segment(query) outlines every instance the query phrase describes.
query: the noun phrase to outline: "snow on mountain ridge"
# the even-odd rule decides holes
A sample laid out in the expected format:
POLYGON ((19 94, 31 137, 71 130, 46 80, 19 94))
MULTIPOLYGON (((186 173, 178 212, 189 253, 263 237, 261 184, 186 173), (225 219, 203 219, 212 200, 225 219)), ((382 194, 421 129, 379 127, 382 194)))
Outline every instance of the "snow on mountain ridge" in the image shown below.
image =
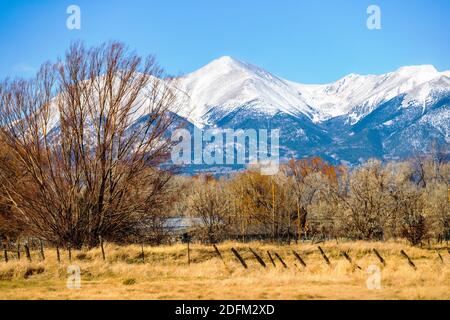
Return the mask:
POLYGON ((450 92, 450 78, 443 73, 440 76, 429 81, 425 82, 420 85, 415 87, 407 93, 402 103, 402 107, 406 108, 413 104, 420 105, 432 104, 432 100, 434 99, 434 96, 438 96, 447 92, 450 92))
POLYGON ((299 92, 284 80, 256 66, 228 57, 222 57, 195 71, 180 78, 179 87, 189 95, 190 99, 183 116, 188 114, 188 119, 200 126, 208 123, 208 119, 204 117, 213 107, 219 107, 223 110, 230 112, 241 106, 255 106, 267 113, 273 115, 280 111, 294 115, 301 113, 310 115, 312 111, 303 100, 299 92))
POLYGON ((378 105, 402 94, 404 94, 423 84, 444 75, 430 65, 424 65, 422 66, 412 66, 402 67, 395 71, 386 74, 376 75, 363 75, 351 74, 331 84, 319 85, 311 85, 293 84, 302 93, 309 105, 320 110, 324 116, 321 120, 326 120, 334 117, 348 114, 354 123, 372 111, 378 105))
POLYGON ((420 97, 409 93, 423 84, 443 76, 450 76, 450 71, 442 72, 437 71, 433 65, 408 66, 402 67, 393 72, 379 75, 366 75, 350 74, 332 83, 319 85, 298 83, 283 79, 249 63, 238 60, 228 56, 224 56, 211 62, 205 66, 180 78, 180 88, 187 93, 190 98, 181 115, 200 126, 209 124, 208 114, 213 108, 218 108, 224 113, 231 112, 240 107, 249 106, 269 115, 273 115, 280 111, 292 115, 304 114, 315 122, 321 122, 338 116, 349 115, 351 122, 355 123, 368 114, 378 105, 402 94, 407 94, 409 102, 416 97, 421 99, 428 94, 432 87, 427 91, 426 86, 422 88, 420 97))

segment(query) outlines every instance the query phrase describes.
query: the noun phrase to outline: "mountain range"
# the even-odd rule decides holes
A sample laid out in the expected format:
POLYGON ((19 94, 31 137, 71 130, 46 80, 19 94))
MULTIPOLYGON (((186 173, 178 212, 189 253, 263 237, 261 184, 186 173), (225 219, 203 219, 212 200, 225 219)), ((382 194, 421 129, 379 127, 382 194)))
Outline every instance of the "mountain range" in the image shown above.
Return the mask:
POLYGON ((226 56, 215 60, 198 70, 180 77, 177 85, 188 96, 177 114, 197 128, 250 129, 280 129, 280 154, 283 159, 320 156, 333 163, 357 164, 372 158, 387 160, 407 158, 417 152, 425 152, 432 141, 448 148, 450 141, 450 71, 440 72, 430 65, 410 66, 402 67, 395 71, 379 75, 366 75, 350 74, 332 83, 326 84, 300 84, 282 78, 249 63, 226 56))

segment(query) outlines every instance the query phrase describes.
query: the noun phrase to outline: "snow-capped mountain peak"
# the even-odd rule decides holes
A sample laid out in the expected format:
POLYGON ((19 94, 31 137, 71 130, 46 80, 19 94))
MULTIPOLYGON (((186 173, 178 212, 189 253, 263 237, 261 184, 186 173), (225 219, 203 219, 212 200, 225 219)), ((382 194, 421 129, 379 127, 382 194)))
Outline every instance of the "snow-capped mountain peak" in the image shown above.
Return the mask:
POLYGON ((280 129, 280 156, 285 159, 319 156, 333 162, 343 161, 355 164, 370 158, 397 159, 410 156, 412 151, 425 151, 431 140, 448 146, 450 139, 450 71, 441 72, 431 65, 406 66, 384 74, 372 74, 366 75, 351 73, 329 84, 301 84, 281 78, 255 65, 226 56, 216 59, 203 67, 180 78, 179 85, 189 98, 183 106, 182 116, 197 127, 210 127, 241 129, 280 129))
MULTIPOLYGON (((308 117, 314 122, 322 122, 338 116, 349 115, 351 123, 355 123, 374 110, 376 106, 399 95, 406 94, 425 83, 443 76, 450 76, 450 71, 440 72, 432 65, 405 66, 399 68, 395 71, 379 75, 361 75, 352 73, 332 83, 318 85, 297 83, 280 78, 261 68, 228 56, 224 56, 214 60, 205 66, 180 78, 180 87, 188 94, 189 98, 181 114, 197 125, 202 126, 214 123, 216 118, 240 108, 250 108, 255 112, 271 115, 281 112, 292 115, 302 114, 308 117)), ((427 94, 422 87, 422 95, 427 94)))
POLYGON ((180 88, 188 94, 189 102, 184 109, 184 115, 198 126, 202 126, 211 123, 212 117, 234 111, 238 108, 253 108, 258 111, 272 115, 280 111, 295 115, 301 113, 311 114, 311 110, 306 104, 297 90, 284 80, 256 66, 226 56, 215 60, 196 71, 188 74, 180 78, 180 88))
POLYGON ((374 110, 376 106, 393 98, 402 94, 406 94, 425 83, 438 78, 445 74, 436 70, 434 66, 428 65, 402 67, 393 72, 379 75, 365 75, 351 74, 344 77, 333 83, 324 85, 310 85, 294 84, 306 99, 307 103, 317 109, 317 113, 322 115, 321 120, 326 120, 331 118, 348 114, 354 123, 374 110))
POLYGON ((397 69, 394 73, 402 75, 406 77, 417 76, 429 77, 433 77, 438 73, 439 73, 436 68, 432 65, 417 65, 415 66, 404 66, 397 69))
POLYGON ((251 69, 248 64, 245 63, 233 58, 229 56, 223 56, 221 57, 216 59, 212 61, 198 70, 192 73, 204 73, 211 72, 226 73, 236 69, 251 69))
MULTIPOLYGON (((375 157, 387 159, 398 159, 410 155, 414 146, 415 150, 425 150, 431 139, 447 146, 450 142, 450 71, 440 72, 430 65, 401 67, 395 71, 379 75, 349 74, 334 82, 327 84, 301 84, 283 79, 249 63, 226 56, 215 60, 194 72, 178 78, 175 84, 163 82, 180 90, 180 100, 172 111, 178 114, 177 122, 186 124, 189 129, 207 127, 242 129, 280 129, 280 156, 285 159, 320 156, 330 161, 356 163, 375 157)), ((130 126, 137 125, 148 111, 143 102, 133 107, 130 119, 130 126)), ((57 132, 59 117, 58 111, 54 103, 49 126, 57 132)), ((143 92, 139 100, 145 102, 147 95, 143 92)), ((152 79, 158 82, 164 79, 152 79)))

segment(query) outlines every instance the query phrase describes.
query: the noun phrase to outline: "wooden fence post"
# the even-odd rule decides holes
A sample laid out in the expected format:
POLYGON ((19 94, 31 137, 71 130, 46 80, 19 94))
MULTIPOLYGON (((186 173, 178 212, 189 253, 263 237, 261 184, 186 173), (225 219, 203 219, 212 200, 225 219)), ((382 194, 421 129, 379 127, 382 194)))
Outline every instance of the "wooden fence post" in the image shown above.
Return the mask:
POLYGON ((319 245, 318 248, 323 258, 327 264, 328 265, 330 265, 330 262, 328 258, 321 247, 319 245))
POLYGON ((385 265, 386 267, 386 263, 384 259, 378 251, 374 248, 372 250, 373 252, 377 257, 384 267, 385 265))
POLYGON ((8 257, 7 247, 6 244, 3 244, 4 257, 5 263, 8 263, 9 260, 8 257))
POLYGON ((267 253, 271 262, 272 263, 275 268, 276 266, 275 262, 272 256, 268 250, 267 253))
POLYGON ((358 265, 353 263, 352 259, 351 258, 348 254, 347 252, 343 251, 341 251, 341 255, 353 266, 354 266, 360 270, 362 270, 362 268, 358 265))
POLYGON ((101 248, 102 258, 104 262, 106 259, 104 247, 103 242, 103 240, 101 236, 99 236, 99 240, 101 248))
POLYGON ((188 264, 189 266, 191 262, 190 253, 190 241, 188 241, 187 244, 187 252, 188 264))
POLYGON ((17 258, 20 262, 21 257, 20 246, 20 242, 18 242, 17 245, 17 258))
POLYGON ((404 250, 401 250, 400 252, 402 256, 406 259, 407 259, 408 262, 411 267, 416 270, 417 268, 413 262, 410 258, 406 253, 404 250))
POLYGON ((45 260, 44 248, 42 240, 40 240, 40 252, 42 260, 45 260))
POLYGON ((61 262, 60 255, 60 251, 58 245, 56 247, 57 260, 59 264, 61 262))
POLYGON ((221 260, 228 271, 229 271, 228 268, 227 264, 225 262, 221 253, 215 244, 213 244, 213 246, 215 250, 216 253, 221 260))
POLYGON ((221 253, 215 244, 213 244, 213 248, 214 248, 216 253, 220 259, 224 262, 223 258, 221 253))
POLYGON ((288 268, 286 264, 281 257, 277 252, 274 252, 275 255, 282 264, 284 268, 288 268))
POLYGON ((187 245, 187 253, 188 265, 190 265, 190 260, 191 262, 190 255, 190 247, 191 235, 188 233, 183 233, 181 237, 181 239, 182 243, 186 243, 187 245))
POLYGON ((69 260, 71 263, 72 259, 72 256, 71 247, 69 244, 68 249, 69 260))
POLYGON ((29 262, 31 262, 32 261, 31 256, 30 249, 28 243, 27 243, 24 245, 26 256, 29 262))
POLYGON ((144 245, 142 242, 141 247, 142 261, 143 264, 145 264, 145 254, 144 249, 144 245))
POLYGON ((302 266, 306 268, 307 265, 306 264, 304 261, 296 251, 292 250, 292 251, 294 255, 297 259, 302 265, 302 266))
POLYGON ((263 259, 251 248, 249 248, 249 249, 255 257, 258 262, 259 262, 261 266, 265 268, 267 267, 263 259))
POLYGON ((245 261, 242 257, 238 252, 236 249, 232 248, 231 249, 231 250, 236 257, 240 262, 245 269, 249 268, 248 267, 245 261))

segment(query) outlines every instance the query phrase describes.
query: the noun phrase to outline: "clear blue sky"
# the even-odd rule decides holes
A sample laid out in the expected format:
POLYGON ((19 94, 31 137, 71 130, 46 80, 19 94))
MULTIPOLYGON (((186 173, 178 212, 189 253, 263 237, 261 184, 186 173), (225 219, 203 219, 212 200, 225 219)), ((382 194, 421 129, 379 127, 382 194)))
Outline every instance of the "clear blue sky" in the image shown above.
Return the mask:
POLYGON ((158 0, 0 0, 0 79, 9 76, 30 76, 42 62, 61 56, 72 40, 82 39, 90 46, 109 40, 121 40, 142 55, 155 54, 163 67, 170 73, 175 75, 192 71, 220 56, 227 55, 256 64, 277 75, 292 80, 307 83, 323 83, 335 80, 349 73, 382 73, 394 70, 403 65, 424 64, 433 64, 440 70, 450 70, 450 0, 321 0, 158 0), (382 30, 371 30, 366 29, 366 9, 371 3, 381 6, 382 30), (66 25, 66 9, 71 3, 81 7, 81 30, 67 30, 66 25))

